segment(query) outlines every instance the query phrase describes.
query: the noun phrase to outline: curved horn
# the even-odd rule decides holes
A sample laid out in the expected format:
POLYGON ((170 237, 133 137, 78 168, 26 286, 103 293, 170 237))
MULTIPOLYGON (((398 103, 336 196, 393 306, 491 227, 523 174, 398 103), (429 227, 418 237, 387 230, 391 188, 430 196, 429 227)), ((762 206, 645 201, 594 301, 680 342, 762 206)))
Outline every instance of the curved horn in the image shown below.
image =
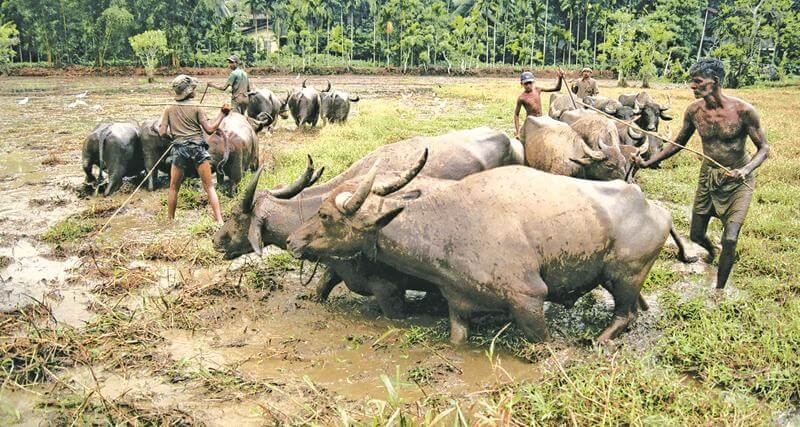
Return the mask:
POLYGON ((606 145, 601 137, 598 140, 598 146, 600 149, 600 151, 606 150, 606 149, 610 148, 609 145, 606 145))
POLYGON ((634 102, 633 113, 635 115, 637 115, 641 113, 641 104, 635 98, 634 102))
POLYGON ((367 198, 372 188, 376 176, 378 172, 378 167, 380 164, 380 159, 373 164, 373 165, 363 180, 358 186, 354 193, 345 200, 337 200, 337 207, 344 215, 353 215, 363 204, 367 198))
POLYGON ((372 189, 372 193, 380 196, 384 196, 399 190, 406 185, 417 176, 427 162, 428 154, 428 149, 426 148, 413 166, 407 170, 401 175, 391 182, 376 186, 372 189))
POLYGON ((582 141, 582 145, 583 151, 586 156, 591 158, 594 160, 602 160, 606 158, 606 157, 601 151, 592 149, 586 142, 582 141))
POLYGON ((307 78, 305 79, 304 80, 302 84, 302 88, 306 88, 306 86, 307 78))
POLYGON ((327 87, 326 89, 321 91, 322 92, 329 92, 331 89, 331 84, 329 80, 327 82, 327 87))
POLYGON ((246 188, 243 194, 243 196, 240 202, 241 204, 241 209, 243 213, 252 213, 255 201, 255 194, 260 176, 263 169, 263 164, 257 170, 251 179, 246 188))
POLYGON ((314 172, 313 165, 313 161, 310 155, 308 155, 307 166, 303 174, 298 177, 295 181, 283 188, 272 190, 268 190, 272 196, 281 199, 288 199, 293 197, 303 190, 311 179, 314 172))
POLYGON ((352 102, 359 102, 360 98, 359 96, 354 97, 356 98, 350 97, 348 97, 349 101, 352 102))
POLYGON ((667 95, 667 105, 663 107, 659 107, 662 112, 669 110, 671 107, 671 97, 668 93, 667 95))
POLYGON ((643 134, 635 130, 632 126, 628 126, 628 136, 635 140, 640 140, 643 138, 643 134))
POLYGON ((637 147, 636 155, 640 157, 644 156, 649 150, 649 144, 647 141, 643 141, 639 147, 637 147))
POLYGON ((253 215, 248 232, 248 240, 254 252, 258 255, 262 255, 263 251, 263 247, 262 230, 264 222, 264 218, 257 215, 253 215))
POLYGON ((319 169, 315 171, 309 182, 306 185, 306 187, 309 187, 313 185, 319 180, 323 173, 325 169, 325 167, 324 166, 319 169))

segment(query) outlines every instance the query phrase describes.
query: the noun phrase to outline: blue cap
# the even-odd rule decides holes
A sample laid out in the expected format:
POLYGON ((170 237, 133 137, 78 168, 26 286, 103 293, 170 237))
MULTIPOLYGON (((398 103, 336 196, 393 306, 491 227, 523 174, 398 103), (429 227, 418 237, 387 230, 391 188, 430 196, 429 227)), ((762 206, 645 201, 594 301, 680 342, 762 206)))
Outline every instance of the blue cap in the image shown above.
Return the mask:
POLYGON ((526 71, 521 74, 520 81, 522 83, 533 82, 534 80, 534 76, 532 72, 526 71))

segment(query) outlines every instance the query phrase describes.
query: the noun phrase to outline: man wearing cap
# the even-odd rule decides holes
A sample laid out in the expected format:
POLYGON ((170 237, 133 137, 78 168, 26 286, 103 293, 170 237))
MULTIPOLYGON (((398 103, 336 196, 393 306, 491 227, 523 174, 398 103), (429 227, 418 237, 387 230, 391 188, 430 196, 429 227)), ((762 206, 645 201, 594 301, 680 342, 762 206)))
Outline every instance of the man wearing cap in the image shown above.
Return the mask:
POLYGON ((218 198, 214 188, 209 161, 211 157, 207 151, 208 145, 205 140, 205 134, 210 134, 216 131, 224 118, 230 111, 230 105, 223 105, 220 114, 209 124, 204 112, 200 106, 189 101, 195 96, 196 80, 187 75, 179 75, 171 82, 177 104, 168 106, 163 113, 159 130, 160 135, 166 137, 171 135, 173 141, 171 150, 172 164, 171 168, 170 187, 168 197, 168 219, 174 220, 177 201, 177 195, 183 180, 186 169, 191 168, 196 169, 208 198, 214 218, 219 224, 223 224, 218 198))
POLYGON ((231 104, 235 110, 242 114, 245 114, 248 106, 248 96, 247 94, 250 90, 249 79, 245 71, 239 67, 239 58, 235 55, 231 55, 228 59, 228 66, 231 71, 225 85, 219 85, 209 82, 208 85, 217 89, 224 91, 229 87, 231 88, 231 104))
POLYGON ((586 67, 582 69, 581 76, 581 80, 574 82, 571 89, 573 93, 575 93, 578 98, 582 99, 588 96, 595 96, 599 94, 596 80, 591 77, 592 73, 591 68, 586 67))
POLYGON ((514 114, 515 132, 515 137, 519 138, 519 132, 520 128, 519 115, 521 109, 524 105, 526 116, 542 116, 541 101, 541 92, 556 92, 560 91, 564 74, 560 69, 557 73, 558 79, 556 86, 552 88, 541 88, 534 85, 534 76, 532 72, 527 71, 522 73, 520 79, 520 84, 524 90, 519 96, 517 100, 514 114))

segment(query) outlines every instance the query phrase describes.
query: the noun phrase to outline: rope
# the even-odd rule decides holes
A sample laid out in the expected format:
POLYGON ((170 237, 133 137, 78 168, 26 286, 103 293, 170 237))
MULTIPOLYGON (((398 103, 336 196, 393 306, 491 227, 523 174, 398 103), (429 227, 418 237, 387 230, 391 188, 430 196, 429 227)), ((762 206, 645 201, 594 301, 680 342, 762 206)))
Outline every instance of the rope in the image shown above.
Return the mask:
MULTIPOLYGON (((642 129, 637 125, 635 123, 622 120, 592 106, 585 103, 580 100, 575 101, 573 98, 573 101, 589 109, 599 113, 612 120, 634 129, 642 133, 658 138, 663 141, 670 144, 686 150, 698 155, 709 161, 726 172, 731 173, 732 171, 712 158, 703 153, 683 145, 677 143, 656 133, 642 129)), ((741 182, 750 189, 754 191, 754 188, 745 181, 741 182)))
POLYGON ((111 221, 130 201, 152 174, 160 164, 161 162, 166 156, 169 153, 173 143, 170 143, 166 150, 162 155, 155 163, 148 173, 141 182, 129 196, 116 210, 109 218, 101 228, 97 231, 96 235, 101 234, 106 228, 111 221))

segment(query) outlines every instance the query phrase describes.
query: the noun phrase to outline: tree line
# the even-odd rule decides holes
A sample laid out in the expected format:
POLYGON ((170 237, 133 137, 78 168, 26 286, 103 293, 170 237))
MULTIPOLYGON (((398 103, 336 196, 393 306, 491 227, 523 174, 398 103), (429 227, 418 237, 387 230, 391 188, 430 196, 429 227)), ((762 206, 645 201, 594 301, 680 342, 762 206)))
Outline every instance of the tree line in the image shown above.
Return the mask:
POLYGON ((800 2, 789 0, 330 0, 104 0, 5 0, 0 8, 0 57, 3 62, 46 62, 55 66, 78 64, 99 66, 134 64, 137 58, 131 37, 154 30, 166 40, 155 62, 168 66, 223 66, 228 53, 237 53, 250 65, 276 65, 302 69, 320 65, 397 67, 401 69, 441 67, 456 71, 487 67, 587 66, 613 70, 622 85, 629 77, 648 81, 659 76, 678 81, 685 80, 688 67, 700 56, 722 57, 729 69, 728 86, 749 84, 760 78, 776 78, 800 72, 800 2), (273 32, 281 48, 273 54, 241 31, 257 19, 263 24, 257 30, 273 32))

